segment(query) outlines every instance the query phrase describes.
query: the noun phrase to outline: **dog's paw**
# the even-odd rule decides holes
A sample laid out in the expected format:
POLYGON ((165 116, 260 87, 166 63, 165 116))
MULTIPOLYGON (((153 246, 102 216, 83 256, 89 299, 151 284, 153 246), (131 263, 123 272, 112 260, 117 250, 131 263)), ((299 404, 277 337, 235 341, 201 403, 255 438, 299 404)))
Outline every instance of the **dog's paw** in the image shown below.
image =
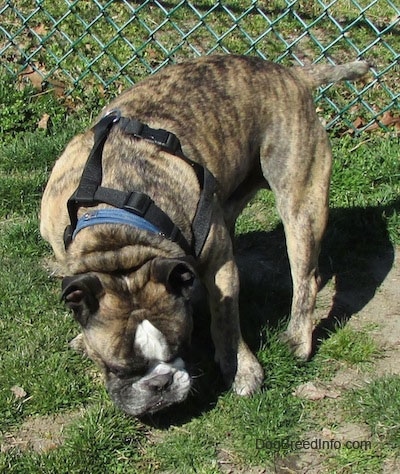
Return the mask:
POLYGON ((305 361, 309 360, 311 355, 312 349, 312 339, 311 334, 293 334, 288 330, 280 334, 281 341, 288 345, 295 357, 301 361, 305 361))
POLYGON ((259 390, 262 384, 264 377, 264 373, 262 368, 255 356, 248 350, 243 354, 238 355, 238 363, 237 372, 234 379, 232 387, 235 393, 241 396, 250 396, 259 390))
POLYGON ((69 347, 75 351, 83 355, 87 356, 86 346, 83 338, 83 334, 81 333, 69 342, 69 347))

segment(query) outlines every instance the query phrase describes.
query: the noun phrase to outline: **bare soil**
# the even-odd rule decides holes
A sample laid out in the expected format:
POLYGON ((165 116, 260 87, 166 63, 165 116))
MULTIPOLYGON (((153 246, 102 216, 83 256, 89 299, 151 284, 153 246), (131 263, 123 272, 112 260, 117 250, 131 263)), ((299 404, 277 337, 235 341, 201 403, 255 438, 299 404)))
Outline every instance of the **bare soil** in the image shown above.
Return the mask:
MULTIPOLYGON (((346 323, 356 329, 367 328, 373 328, 370 333, 382 353, 365 372, 355 367, 344 367, 340 368, 330 382, 322 386, 316 382, 315 384, 321 391, 325 390, 329 398, 329 393, 334 393, 334 398, 338 401, 345 390, 360 388, 380 377, 388 375, 400 375, 400 251, 394 253, 393 266, 384 277, 378 256, 371 264, 372 272, 371 276, 382 282, 369 302, 346 323)), ((312 441, 313 439, 346 441, 359 441, 372 439, 370 427, 365 424, 346 421, 346 416, 334 403, 333 410, 326 413, 326 425, 335 426, 334 430, 324 427, 319 431, 310 432, 303 438, 312 441)), ((321 474, 331 472, 326 464, 327 458, 334 456, 334 451, 323 451, 310 450, 297 453, 277 463, 274 469, 268 472, 282 473, 321 474)), ((332 287, 326 286, 319 296, 319 300, 325 303, 318 308, 317 312, 321 314, 326 312, 326 303, 334 298, 332 287)), ((394 458, 385 460, 383 467, 383 473, 400 472, 400 459, 394 458)), ((346 300, 352 305, 352 295, 346 293, 341 295, 342 300, 346 300)), ((320 409, 316 400, 316 412, 320 409)), ((369 294, 371 290, 366 288, 365 292, 369 294)))
POLYGON ((37 452, 47 452, 60 446, 64 440, 65 428, 82 416, 83 412, 74 411, 55 415, 29 417, 20 427, 19 429, 12 433, 6 433, 1 443, 1 452, 6 452, 13 448, 15 448, 22 452, 29 450, 37 452))

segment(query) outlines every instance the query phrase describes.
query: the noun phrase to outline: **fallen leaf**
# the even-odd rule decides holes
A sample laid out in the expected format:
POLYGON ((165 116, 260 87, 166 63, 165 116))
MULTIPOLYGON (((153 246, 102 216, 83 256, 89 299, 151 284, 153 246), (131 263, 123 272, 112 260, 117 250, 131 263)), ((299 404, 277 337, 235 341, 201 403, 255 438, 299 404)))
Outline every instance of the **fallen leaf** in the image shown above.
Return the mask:
POLYGON ((364 121, 361 117, 357 117, 353 122, 353 127, 357 129, 362 127, 364 125, 364 121))
POLYGON ((365 131, 370 132, 380 128, 379 122, 382 125, 388 127, 386 126, 394 125, 399 128, 400 120, 400 116, 394 116, 390 111, 386 111, 382 116, 382 117, 377 119, 377 121, 365 129, 365 131))
POLYGON ((41 73, 36 69, 33 69, 30 65, 25 68, 25 69, 19 76, 19 86, 20 88, 24 88, 26 84, 26 80, 28 80, 35 89, 40 90, 42 89, 43 77, 41 73))
POLYGON ((65 92, 67 85, 63 82, 59 80, 53 79, 49 79, 47 82, 49 87, 53 90, 56 97, 63 97, 65 96, 65 92))
POLYGON ((40 23, 40 24, 33 28, 32 28, 35 33, 40 36, 45 36, 47 32, 47 30, 46 26, 42 23, 40 23))
POLYGON ((340 396, 340 392, 321 386, 317 386, 312 382, 308 382, 297 387, 293 394, 296 397, 314 401, 319 400, 325 398, 337 398, 340 396))
POLYGON ((386 111, 383 115, 381 120, 380 121, 383 125, 387 126, 389 125, 396 124, 400 123, 400 116, 394 116, 390 111, 386 111))
POLYGON ((16 385, 11 388, 11 391, 14 395, 16 399, 21 399, 26 397, 27 393, 22 387, 16 385))
POLYGON ((37 127, 37 128, 45 130, 47 130, 48 126, 48 122, 50 118, 50 115, 46 113, 44 113, 42 117, 39 121, 37 127))

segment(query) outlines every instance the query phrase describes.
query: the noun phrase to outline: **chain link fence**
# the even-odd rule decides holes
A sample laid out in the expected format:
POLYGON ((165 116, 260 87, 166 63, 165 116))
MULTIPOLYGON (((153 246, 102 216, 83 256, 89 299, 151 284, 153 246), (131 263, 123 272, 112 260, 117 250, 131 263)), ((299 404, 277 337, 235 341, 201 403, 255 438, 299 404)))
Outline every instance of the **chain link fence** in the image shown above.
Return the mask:
POLYGON ((400 127, 398 103, 399 93, 400 8, 392 0, 286 0, 266 1, 232 0, 224 2, 211 0, 164 2, 158 1, 102 0, 14 0, 0 4, 0 69, 39 88, 51 87, 64 96, 83 96, 94 92, 111 97, 124 88, 167 65, 187 58, 218 53, 234 53, 255 55, 287 65, 320 62, 338 63, 359 58, 368 60, 373 65, 371 74, 363 80, 334 87, 327 86, 319 89, 316 99, 319 112, 327 127, 342 130, 371 130, 378 128, 400 127))

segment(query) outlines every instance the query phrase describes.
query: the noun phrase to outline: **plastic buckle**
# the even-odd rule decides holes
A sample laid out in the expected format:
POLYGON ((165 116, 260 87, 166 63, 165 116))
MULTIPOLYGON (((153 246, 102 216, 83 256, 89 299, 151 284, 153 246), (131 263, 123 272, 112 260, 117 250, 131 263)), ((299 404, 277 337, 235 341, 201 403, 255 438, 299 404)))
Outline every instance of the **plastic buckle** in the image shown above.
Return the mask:
POLYGON ((153 202, 149 196, 145 194, 136 192, 132 192, 128 197, 126 201, 123 206, 124 209, 130 212, 132 212, 142 217, 145 215, 150 206, 153 202))
POLYGON ((180 147, 180 142, 176 135, 170 132, 168 132, 168 136, 163 146, 167 149, 174 154, 180 147))

